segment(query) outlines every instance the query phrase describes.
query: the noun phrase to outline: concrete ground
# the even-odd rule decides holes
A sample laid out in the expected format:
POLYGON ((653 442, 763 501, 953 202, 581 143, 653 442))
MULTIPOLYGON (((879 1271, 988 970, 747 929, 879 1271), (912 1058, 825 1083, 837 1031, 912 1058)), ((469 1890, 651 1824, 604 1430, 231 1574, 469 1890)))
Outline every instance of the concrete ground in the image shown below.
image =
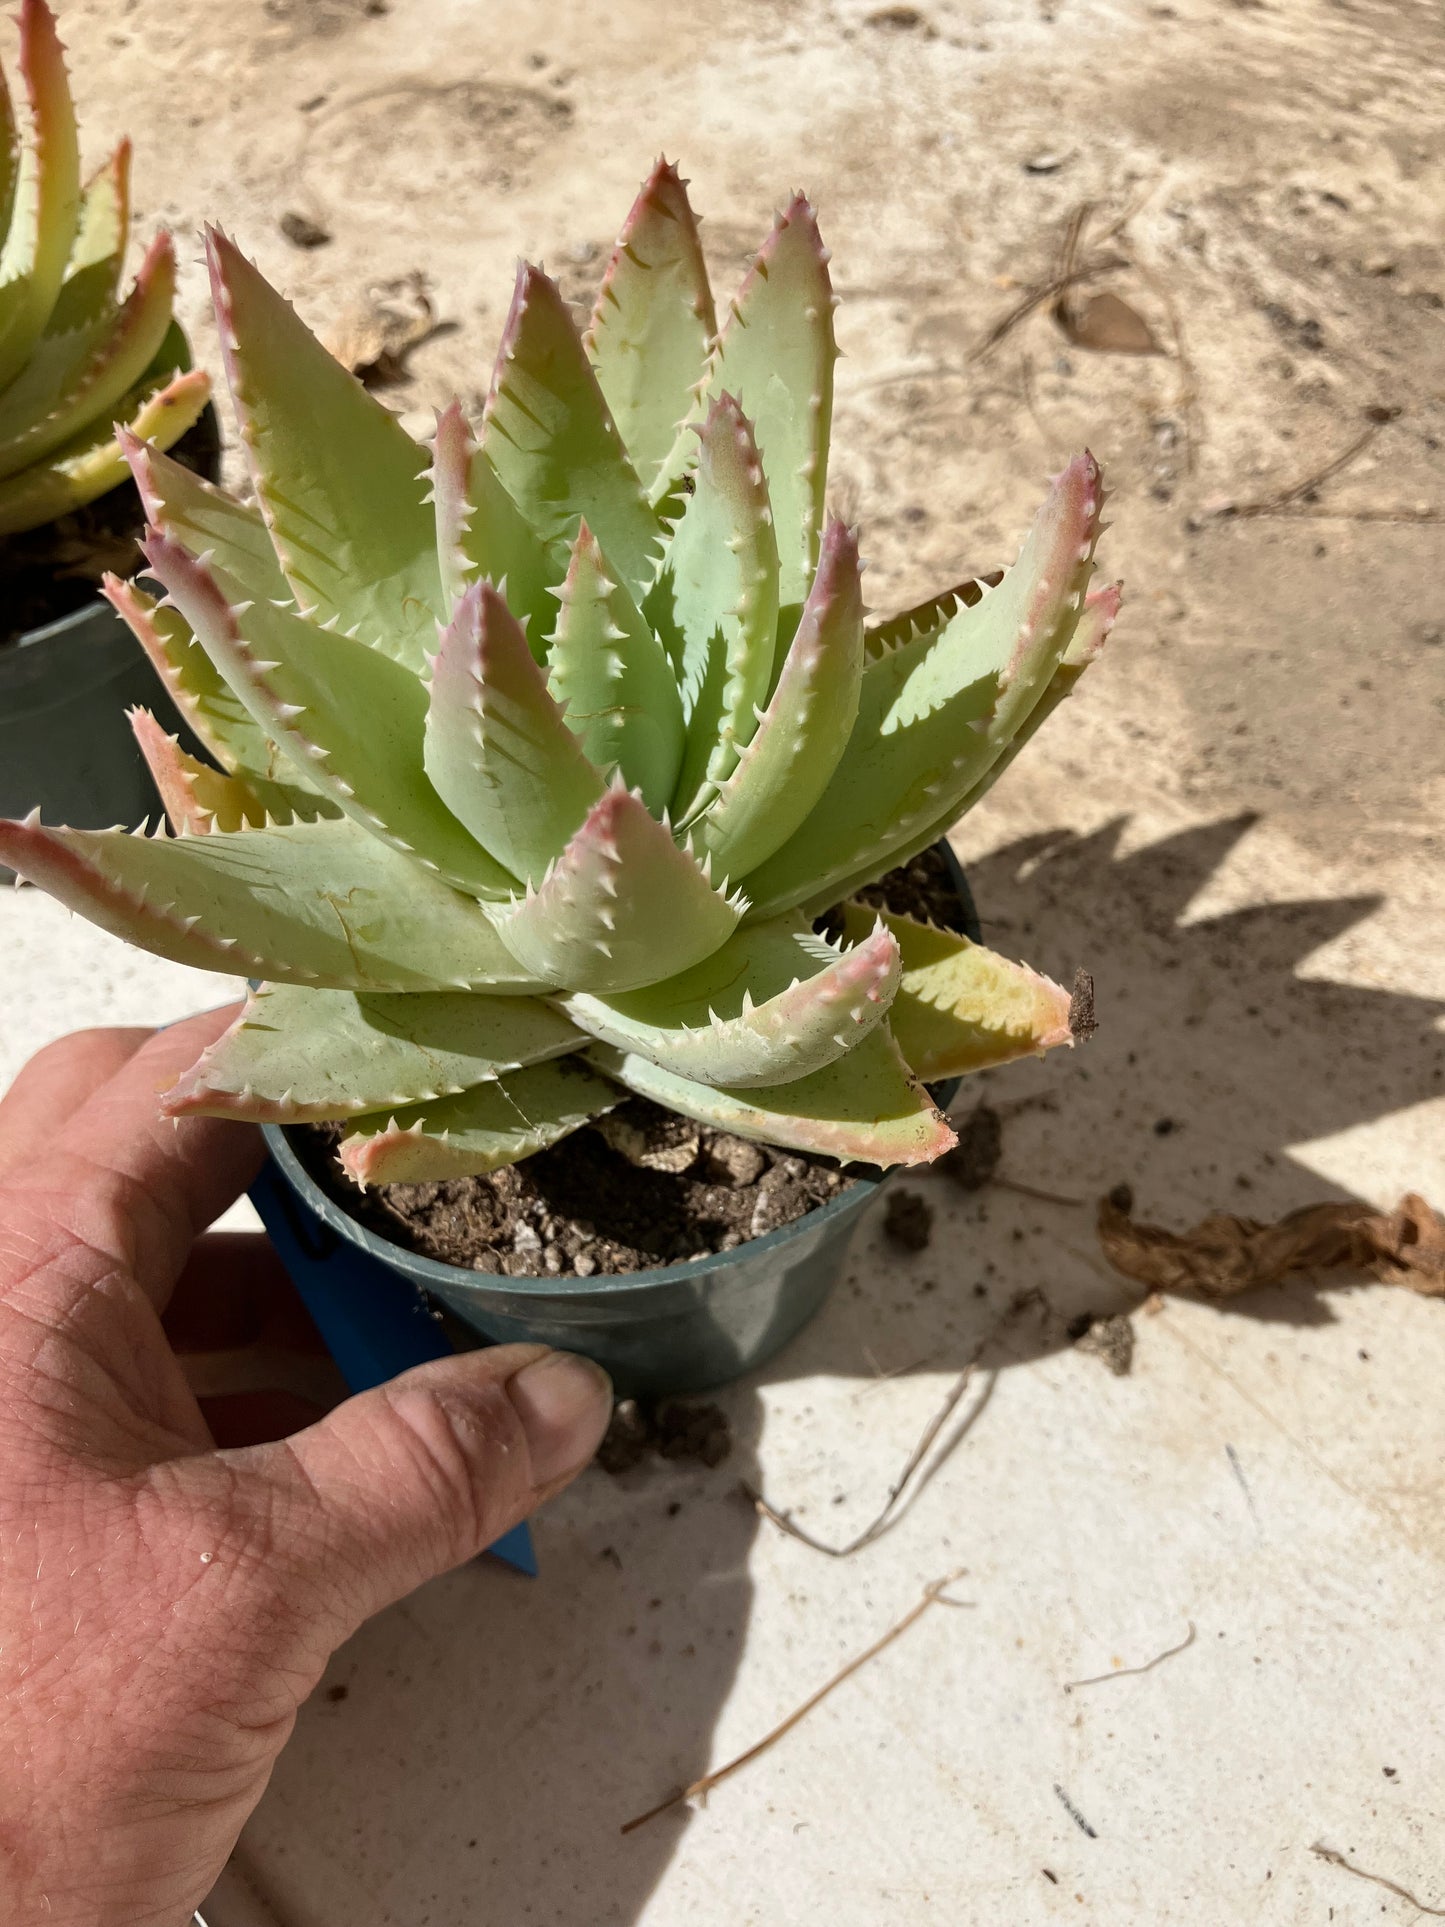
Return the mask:
MULTIPOLYGON (((72 0, 61 8, 91 152, 126 127, 137 137, 140 227, 220 218, 323 330, 416 269, 451 329, 420 347, 394 400, 416 424, 453 390, 480 397, 519 253, 544 258, 581 299, 654 152, 683 158, 722 287, 796 183, 818 198, 843 299, 834 493, 862 522, 877 607, 1009 557, 1049 469, 1087 441, 1115 490, 1106 566, 1128 583, 1126 615, 1082 692, 957 836, 992 942, 1056 975, 1094 969, 1103 1027, 1088 1051, 986 1081, 1005 1118, 1004 1177, 1063 1199, 911 1179, 936 1212, 930 1247, 901 1256, 873 1221, 819 1321, 761 1374, 722 1394, 735 1449, 716 1471, 656 1461, 614 1480, 594 1470, 539 1520, 537 1582, 482 1564, 429 1587, 346 1647, 304 1715, 236 1860, 281 1927, 395 1927, 1081 1922, 1118 1927, 1408 1922, 1445 1908, 1445 1642, 1438 1606, 1445 1549, 1445 1306, 1349 1277, 1137 1315, 1127 1377, 1069 1342, 1070 1320, 1131 1303, 1097 1251, 1091 1201, 1127 1180, 1143 1215, 1181 1227, 1216 1207, 1265 1217, 1326 1196, 1445 1198, 1445 619, 1438 567, 1445 499, 1442 15, 1406 0, 932 0, 918 8, 823 0, 704 9, 433 0, 72 0), (1042 311, 981 346, 1026 290, 1054 272, 1070 214, 1089 201, 1108 287, 1144 315, 1167 354, 1125 357, 1076 347, 1042 311), (961 1366, 988 1339, 951 1451, 890 1532, 850 1559, 827 1559, 760 1520, 737 1492, 746 1480, 831 1542, 865 1526, 961 1366), (620 1823, 752 1743, 955 1567, 967 1611, 936 1610, 696 1812, 675 1811, 623 1838, 620 1823), (334 237, 303 253, 278 231, 295 211, 334 237), (1295 491, 1370 430, 1369 443, 1312 494, 1295 491)), ((225 994, 225 984, 134 956, 27 890, 0 903, 0 1081, 43 1039, 82 1022, 160 1020, 225 994)), ((199 271, 189 267, 185 309, 208 356, 199 271)), ((250 1904, 230 1892, 211 1927, 246 1927, 250 1904)))

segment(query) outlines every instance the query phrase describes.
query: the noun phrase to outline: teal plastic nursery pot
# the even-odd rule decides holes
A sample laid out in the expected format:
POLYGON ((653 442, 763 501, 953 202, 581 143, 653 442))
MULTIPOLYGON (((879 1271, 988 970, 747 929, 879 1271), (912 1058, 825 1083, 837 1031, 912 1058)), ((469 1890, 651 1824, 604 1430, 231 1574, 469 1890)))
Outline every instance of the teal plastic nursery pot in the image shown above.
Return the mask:
MULTIPOLYGON (((517 1277, 471 1271, 410 1252, 356 1221, 312 1179, 281 1126, 262 1127, 272 1158, 315 1227, 310 1246, 320 1257, 341 1238, 382 1263, 491 1342, 532 1341, 586 1354, 608 1369, 620 1396, 700 1391, 736 1379, 774 1354, 817 1313, 840 1273, 852 1235, 886 1179, 881 1171, 858 1172, 850 1188, 791 1224, 723 1253, 614 1277, 517 1277)), ((982 938, 964 874, 946 844, 940 844, 960 899, 965 930, 977 942, 982 938)), ((957 1089, 956 1080, 938 1088, 940 1102, 947 1104, 957 1089)))
POLYGON ((136 825, 157 812, 155 790, 126 718, 126 710, 139 704, 158 712, 172 729, 178 726, 165 689, 120 617, 98 595, 88 604, 0 649, 0 817, 22 817, 38 805, 46 822, 85 828, 136 825))
MULTIPOLYGON (((0 646, 0 818, 22 818, 38 806, 46 824, 83 828, 134 827, 158 812, 155 790, 125 712, 138 704, 152 711, 168 732, 179 733, 186 748, 198 749, 159 678, 122 619, 97 590, 77 608, 0 646)), ((220 472, 220 427, 209 403, 200 419, 170 452, 205 478, 216 482, 220 472)), ((134 505, 137 531, 142 518, 138 497, 134 505)), ((12 873, 0 865, 0 881, 10 881, 12 873)))

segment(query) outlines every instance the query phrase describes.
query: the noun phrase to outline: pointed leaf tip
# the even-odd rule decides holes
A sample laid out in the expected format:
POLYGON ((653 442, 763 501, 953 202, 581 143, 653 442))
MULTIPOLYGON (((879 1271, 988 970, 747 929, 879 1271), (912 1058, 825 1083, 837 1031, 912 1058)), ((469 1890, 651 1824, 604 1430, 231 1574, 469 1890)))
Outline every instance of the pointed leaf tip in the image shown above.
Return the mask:
POLYGON ((443 604, 434 522, 423 500, 425 453, 388 410, 333 357, 272 285, 219 229, 207 230, 207 256, 223 360, 256 490, 271 531, 277 557, 301 606, 323 621, 335 616, 342 631, 417 672, 443 604))
POLYGON ((743 911, 710 887, 693 858, 678 846, 636 795, 618 784, 606 790, 540 884, 507 913, 493 912, 502 939, 534 976, 555 986, 602 992, 628 990, 677 974, 715 951, 733 931, 743 911))
POLYGON ((502 486, 545 544, 559 551, 574 538, 578 518, 584 514, 635 595, 654 579, 661 535, 571 315, 556 284, 539 269, 521 263, 484 412, 484 445, 502 486))
POLYGON ((678 170, 659 158, 629 212, 605 273, 584 341, 600 385, 642 483, 650 488, 675 443, 678 423, 688 415, 704 372, 717 323, 695 217, 678 170))
POLYGON ((466 588, 440 640, 433 663, 425 733, 424 765, 431 784, 453 814, 517 879, 536 882, 578 829, 605 785, 601 773, 593 766, 550 695, 521 628, 496 586, 484 577, 466 588))

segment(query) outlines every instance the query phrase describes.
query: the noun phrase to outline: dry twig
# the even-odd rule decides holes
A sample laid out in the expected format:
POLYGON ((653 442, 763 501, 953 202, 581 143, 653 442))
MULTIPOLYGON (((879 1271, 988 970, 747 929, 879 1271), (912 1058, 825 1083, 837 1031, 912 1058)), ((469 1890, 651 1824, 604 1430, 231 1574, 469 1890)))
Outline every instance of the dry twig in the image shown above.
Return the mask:
POLYGON ((1341 1853, 1317 1841, 1309 1850, 1321 1859, 1398 1896, 1427 1916, 1445 1918, 1445 1908, 1430 1906, 1405 1887, 1387 1877, 1370 1872, 1355 1865, 1341 1853))
POLYGON ((1224 502, 1214 512, 1222 518, 1236 519, 1277 514, 1313 494, 1320 486, 1354 461, 1375 438, 1383 424, 1372 420, 1345 449, 1325 464, 1289 486, 1269 496, 1246 502, 1224 502))
POLYGON ((1069 1207, 1081 1207, 1087 1201, 1082 1198, 1055 1192, 1003 1176, 995 1175, 992 1183, 999 1188, 1041 1201, 1069 1207))
POLYGON ((968 362, 976 362, 986 355, 1042 305, 1056 300, 1071 288, 1102 273, 1115 270, 1127 264, 1122 256, 1109 256, 1088 260, 1064 275, 1056 275, 1046 282, 1031 288, 985 332, 966 357, 968 362))
POLYGON ((1404 507, 1349 507, 1331 508, 1293 505, 1280 508, 1261 507, 1252 512, 1258 516, 1305 521, 1325 521, 1416 526, 1445 526, 1445 511, 1424 506, 1404 507))
POLYGON ((1040 1305, 1047 1316, 1048 1305, 1041 1292, 1036 1289, 1020 1293, 977 1341, 965 1365, 920 1436, 880 1512, 864 1530, 845 1545, 835 1546, 816 1538, 744 1481, 740 1489, 761 1516, 792 1538, 831 1558, 847 1558, 877 1540, 901 1518, 904 1498, 913 1498, 932 1480, 980 1416, 992 1392, 992 1373, 979 1400, 929 1461, 929 1453, 960 1402, 982 1354, 1001 1332, 1031 1306, 1040 1305))
POLYGON ((1146 1674, 1170 1658, 1186 1650, 1195 1642, 1197 1634, 1193 1620, 1187 1622, 1188 1631, 1182 1640, 1160 1652, 1146 1662, 1135 1666, 1117 1668, 1103 1674, 1066 1682, 1062 1690, 1067 1694, 1079 1688, 1090 1686, 1115 1679, 1146 1674))
MULTIPOLYGON (((843 1546, 832 1545, 818 1539, 796 1523, 789 1514, 774 1507, 759 1491, 744 1482, 741 1488, 759 1515, 790 1536, 814 1550, 832 1558, 847 1558, 875 1541, 896 1521, 902 1501, 934 1443, 961 1400, 987 1340, 983 1338, 922 1433, 880 1512, 860 1534, 843 1546)), ((980 1412, 988 1394, 940 1454, 931 1470, 937 1470, 980 1412)))
POLYGON ((1163 277, 1134 257, 1133 266, 1165 310, 1170 326, 1174 356, 1179 372, 1176 405, 1184 430, 1184 465, 1186 473, 1192 475, 1196 470, 1198 449, 1204 438, 1203 418, 1199 405, 1199 382, 1193 361, 1189 351, 1178 306, 1163 277))
POLYGON ((722 1767, 708 1773, 620 1827, 623 1834, 631 1833, 662 1813, 693 1798, 704 1799, 713 1788, 775 1744, 791 1730, 831 1692, 898 1639, 935 1604, 964 1608, 971 1602, 952 1599, 946 1596, 946 1588, 964 1575, 965 1569, 961 1568, 926 1586, 919 1602, 870 1647, 847 1664, 807 1700, 754 1745, 722 1767))

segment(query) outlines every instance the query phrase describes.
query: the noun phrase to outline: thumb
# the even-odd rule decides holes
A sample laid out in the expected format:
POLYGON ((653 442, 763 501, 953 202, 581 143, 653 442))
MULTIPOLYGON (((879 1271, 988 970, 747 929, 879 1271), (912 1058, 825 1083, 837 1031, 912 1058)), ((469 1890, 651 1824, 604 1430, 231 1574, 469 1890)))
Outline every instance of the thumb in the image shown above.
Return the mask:
POLYGON ((602 1368, 581 1357, 535 1345, 506 1345, 427 1363, 341 1404, 323 1420, 287 1439, 229 1455, 235 1472, 256 1474, 267 1489, 268 1555, 274 1570, 328 1619, 338 1644, 366 1618, 426 1581, 479 1553, 574 1477, 590 1461, 610 1421, 611 1383, 602 1368))

